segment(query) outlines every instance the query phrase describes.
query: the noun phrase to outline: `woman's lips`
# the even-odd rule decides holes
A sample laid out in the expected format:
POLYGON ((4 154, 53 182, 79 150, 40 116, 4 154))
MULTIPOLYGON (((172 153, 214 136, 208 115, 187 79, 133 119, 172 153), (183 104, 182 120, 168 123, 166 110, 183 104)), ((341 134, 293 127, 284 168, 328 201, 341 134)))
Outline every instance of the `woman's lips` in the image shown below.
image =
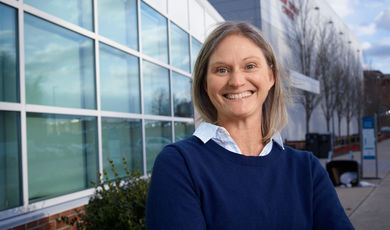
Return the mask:
POLYGON ((224 94, 224 97, 231 100, 236 99, 240 99, 248 97, 252 95, 254 93, 251 91, 245 91, 247 92, 237 93, 232 93, 224 94))

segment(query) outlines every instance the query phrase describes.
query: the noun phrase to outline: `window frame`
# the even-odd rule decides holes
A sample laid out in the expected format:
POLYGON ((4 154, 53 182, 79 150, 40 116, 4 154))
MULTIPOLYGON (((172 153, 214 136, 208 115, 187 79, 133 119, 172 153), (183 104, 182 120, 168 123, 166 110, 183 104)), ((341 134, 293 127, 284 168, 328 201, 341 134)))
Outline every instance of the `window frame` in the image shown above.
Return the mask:
MULTIPOLYGON (((0 0, 2 4, 14 8, 17 12, 17 19, 16 24, 17 30, 17 34, 19 77, 19 102, 0 102, 0 111, 14 111, 20 113, 21 156, 22 196, 22 205, 17 207, 0 211, 0 221, 3 224, 12 224, 12 220, 23 220, 30 218, 37 218, 34 213, 39 212, 48 214, 57 212, 65 207, 76 207, 87 203, 90 196, 94 194, 94 188, 87 189, 69 194, 47 199, 33 203, 29 203, 28 194, 27 146, 27 113, 40 113, 66 115, 89 116, 97 117, 98 147, 98 164, 99 172, 102 172, 103 167, 102 163, 103 159, 102 154, 102 117, 138 119, 141 120, 142 130, 142 142, 145 143, 145 125, 146 121, 151 120, 162 122, 170 122, 172 141, 174 141, 175 135, 175 122, 189 122, 194 123, 194 118, 182 117, 175 117, 174 113, 172 91, 172 70, 191 79, 191 74, 175 67, 170 64, 162 62, 146 55, 142 51, 141 26, 141 13, 140 6, 142 1, 163 16, 167 20, 168 52, 168 59, 170 56, 170 22, 177 24, 173 21, 170 16, 165 13, 160 11, 148 3, 141 0, 137 0, 138 51, 116 42, 99 34, 98 27, 98 14, 96 0, 93 0, 93 24, 94 32, 59 18, 46 12, 42 11, 20 1, 8 0, 0 0), (25 80, 24 43, 24 14, 27 13, 60 27, 71 31, 91 39, 93 42, 95 79, 95 93, 96 109, 72 108, 27 104, 26 101, 25 80), (114 48, 139 58, 140 98, 141 110, 140 114, 127 113, 101 110, 100 90, 99 45, 100 41, 114 48), (167 116, 145 114, 143 102, 142 59, 168 69, 170 82, 170 100, 171 115, 167 116)), ((145 145, 143 145, 143 174, 147 177, 146 152, 145 145)), ((190 61, 191 59, 191 44, 194 34, 187 29, 177 26, 189 35, 190 61)))

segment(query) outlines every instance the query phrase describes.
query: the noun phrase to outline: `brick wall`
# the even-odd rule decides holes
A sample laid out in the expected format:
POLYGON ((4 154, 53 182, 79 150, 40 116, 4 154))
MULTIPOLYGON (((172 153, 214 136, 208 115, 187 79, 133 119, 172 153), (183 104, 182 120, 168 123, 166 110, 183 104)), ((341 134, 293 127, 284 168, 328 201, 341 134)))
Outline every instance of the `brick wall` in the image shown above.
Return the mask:
MULTIPOLYGON (((71 218, 76 216, 76 213, 73 208, 72 210, 69 210, 47 217, 18 226, 10 229, 11 230, 63 230, 74 230, 77 228, 74 226, 69 226, 61 222, 62 223, 57 223, 56 219, 60 218, 62 216, 67 216, 71 218)), ((84 206, 81 206, 76 209, 80 210, 83 210, 84 206)))

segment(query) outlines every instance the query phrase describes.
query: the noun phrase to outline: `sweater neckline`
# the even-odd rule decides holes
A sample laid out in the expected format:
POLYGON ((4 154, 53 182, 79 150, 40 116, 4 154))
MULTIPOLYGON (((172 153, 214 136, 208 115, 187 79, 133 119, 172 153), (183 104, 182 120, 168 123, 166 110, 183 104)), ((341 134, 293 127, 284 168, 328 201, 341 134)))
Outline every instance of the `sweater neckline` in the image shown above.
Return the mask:
POLYGON ((273 162, 277 162, 278 158, 282 155, 282 150, 283 150, 279 145, 274 142, 273 143, 272 149, 270 153, 268 155, 264 156, 248 156, 232 152, 224 148, 211 139, 212 140, 210 140, 204 144, 206 148, 208 148, 212 153, 217 155, 222 158, 226 159, 234 163, 243 165, 254 166, 265 166, 271 164, 273 164, 273 162))

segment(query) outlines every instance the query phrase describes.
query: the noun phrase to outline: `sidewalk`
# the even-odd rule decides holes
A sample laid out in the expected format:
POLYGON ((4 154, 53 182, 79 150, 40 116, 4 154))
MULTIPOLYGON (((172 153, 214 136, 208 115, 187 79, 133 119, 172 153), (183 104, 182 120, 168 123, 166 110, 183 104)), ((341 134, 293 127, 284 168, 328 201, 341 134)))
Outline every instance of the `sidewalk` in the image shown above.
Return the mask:
MULTIPOLYGON (((336 190, 340 200, 345 210, 356 230, 375 230, 390 229, 390 139, 388 139, 378 143, 378 173, 379 179, 362 179, 360 180, 378 185, 374 187, 357 187, 347 188, 337 187, 336 190)), ((364 160, 364 177, 375 177, 375 160, 364 160)), ((360 163, 361 159, 361 155, 360 152, 353 152, 354 159, 360 163)), ((350 159, 348 154, 334 158, 333 160, 350 159)), ((321 162, 325 167, 326 159, 320 159, 321 162)))

